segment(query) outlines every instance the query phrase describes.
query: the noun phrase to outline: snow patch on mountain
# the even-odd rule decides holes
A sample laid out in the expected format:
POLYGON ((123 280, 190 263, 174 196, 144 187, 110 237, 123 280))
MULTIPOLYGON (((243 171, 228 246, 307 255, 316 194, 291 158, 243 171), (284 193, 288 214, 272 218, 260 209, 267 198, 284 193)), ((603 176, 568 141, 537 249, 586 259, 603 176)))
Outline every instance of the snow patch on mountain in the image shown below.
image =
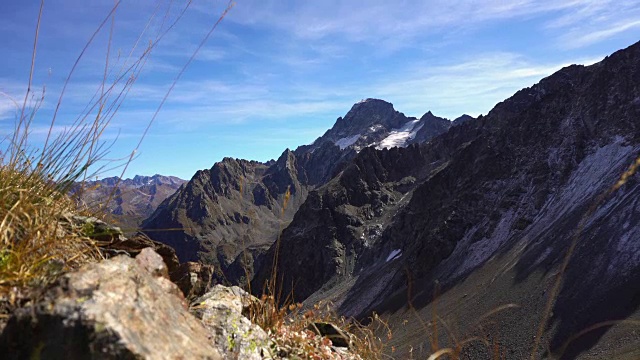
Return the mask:
POLYGON ((357 134, 350 137, 344 137, 336 141, 335 142, 336 145, 340 147, 341 151, 348 147, 352 145, 359 139, 361 135, 357 134))
POLYGON ((400 128, 392 130, 388 136, 380 142, 376 148, 379 149, 398 147, 405 147, 409 141, 413 139, 416 135, 418 131, 422 128, 423 124, 422 124, 416 128, 416 126, 420 120, 413 120, 408 122, 400 128))
POLYGON ((395 259, 400 257, 401 255, 402 257, 402 252, 400 249, 396 249, 392 251, 391 251, 387 258, 386 257, 386 262, 388 262, 395 259))

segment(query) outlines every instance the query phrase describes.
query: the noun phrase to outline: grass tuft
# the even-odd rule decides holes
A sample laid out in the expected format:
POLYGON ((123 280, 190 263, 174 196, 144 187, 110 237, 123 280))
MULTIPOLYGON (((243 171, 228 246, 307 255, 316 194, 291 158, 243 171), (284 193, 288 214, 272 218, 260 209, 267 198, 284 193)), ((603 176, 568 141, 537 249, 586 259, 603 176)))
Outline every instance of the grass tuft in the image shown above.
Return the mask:
POLYGON ((368 325, 363 325, 355 320, 338 315, 331 303, 319 303, 308 309, 301 304, 285 301, 283 306, 274 296, 264 295, 259 300, 253 301, 249 308, 249 317, 252 322, 265 330, 274 342, 272 358, 284 358, 354 360, 360 359, 375 360, 385 359, 385 341, 377 335, 382 332, 387 340, 391 339, 392 333, 387 323, 375 314, 371 317, 368 325), (332 334, 320 330, 327 327, 334 329, 332 334), (348 352, 343 346, 347 344, 348 352))
POLYGON ((81 231, 74 229, 64 216, 77 211, 75 201, 59 191, 57 184, 46 179, 40 174, 24 169, 1 166, 0 174, 0 298, 9 299, 12 293, 22 293, 27 289, 39 288, 55 278, 58 274, 78 267, 84 264, 101 258, 100 252, 91 239, 82 235, 81 231))

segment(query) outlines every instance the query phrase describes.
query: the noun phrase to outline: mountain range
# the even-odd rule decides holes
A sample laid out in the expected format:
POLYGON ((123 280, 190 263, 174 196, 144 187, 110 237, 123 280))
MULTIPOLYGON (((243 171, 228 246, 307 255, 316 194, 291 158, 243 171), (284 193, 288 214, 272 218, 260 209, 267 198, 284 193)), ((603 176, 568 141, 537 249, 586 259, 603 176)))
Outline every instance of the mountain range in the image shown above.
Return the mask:
POLYGON ((132 178, 122 180, 118 177, 110 177, 97 180, 90 180, 78 185, 75 190, 80 196, 81 201, 91 207, 106 206, 111 222, 119 226, 128 233, 137 232, 143 220, 150 216, 160 203, 175 192, 186 181, 176 177, 156 174, 152 176, 143 176, 137 175, 132 178))
POLYGON ((451 126, 451 121, 437 117, 429 112, 419 119, 408 117, 394 109, 392 104, 382 100, 366 99, 354 105, 344 118, 338 118, 334 126, 310 145, 301 146, 293 151, 286 149, 278 159, 265 163, 229 158, 225 158, 210 169, 198 171, 182 189, 164 201, 142 226, 153 239, 173 246, 182 261, 201 261, 218 266, 230 282, 237 283, 245 274, 246 262, 252 263, 255 257, 266 252, 306 200, 310 191, 326 183, 342 171, 360 152, 369 147, 386 148, 405 146, 430 139, 448 130, 451 126))
POLYGON ((307 304, 330 300, 341 314, 363 319, 376 311, 394 328, 393 344, 399 359, 429 353, 430 340, 455 347, 463 339, 483 339, 492 346, 472 342, 463 349, 468 358, 491 358, 490 350, 497 347, 506 358, 525 359, 537 346, 544 357, 637 359, 640 355, 639 309, 640 303, 640 182, 633 166, 640 151, 640 42, 590 66, 570 65, 496 105, 488 114, 474 118, 466 115, 452 121, 427 113, 419 118, 408 117, 383 100, 367 99, 356 104, 323 135, 310 144, 284 151, 276 161, 260 162, 227 158, 200 172, 160 204, 141 226, 149 237, 174 247, 181 261, 201 261, 217 267, 220 281, 249 286, 258 294, 269 280, 275 277, 279 291, 307 304))

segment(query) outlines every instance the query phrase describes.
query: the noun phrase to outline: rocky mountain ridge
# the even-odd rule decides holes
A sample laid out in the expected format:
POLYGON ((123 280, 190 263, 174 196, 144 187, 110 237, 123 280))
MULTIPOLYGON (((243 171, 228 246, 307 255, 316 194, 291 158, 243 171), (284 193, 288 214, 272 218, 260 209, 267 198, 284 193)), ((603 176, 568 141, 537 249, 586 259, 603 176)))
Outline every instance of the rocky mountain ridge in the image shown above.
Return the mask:
POLYGON ((339 118, 333 128, 317 139, 313 144, 299 147, 293 151, 287 149, 277 160, 266 163, 227 158, 216 164, 209 170, 198 171, 188 183, 160 206, 142 225, 147 236, 175 247, 182 261, 200 260, 214 265, 221 270, 221 278, 237 284, 243 277, 246 282, 246 267, 253 269, 254 257, 263 253, 273 244, 280 233, 288 224, 306 198, 309 191, 331 179, 365 148, 381 144, 388 138, 395 139, 394 146, 405 146, 418 141, 427 141, 450 127, 450 121, 428 113, 419 120, 408 118, 394 109, 392 104, 378 99, 367 99, 353 106, 344 118, 339 118), (413 126, 418 123, 414 135, 408 136, 407 124, 413 126))
MULTIPOLYGON (((270 260, 277 251, 279 262, 276 270, 284 292, 311 303, 321 299, 334 301, 344 315, 365 316, 373 311, 386 314, 397 324, 422 310, 428 319, 435 294, 444 292, 449 306, 456 304, 455 318, 472 325, 479 315, 506 304, 517 304, 522 310, 501 320, 501 329, 494 334, 511 349, 513 358, 525 358, 536 335, 536 322, 542 316, 552 280, 539 274, 558 274, 558 269, 575 238, 580 236, 553 312, 551 330, 544 335, 554 352, 572 335, 598 322, 639 316, 640 248, 629 240, 639 236, 638 175, 626 176, 625 183, 615 194, 602 198, 640 153, 640 42, 589 67, 574 65, 561 70, 495 106, 486 116, 467 120, 425 144, 394 150, 362 151, 348 167, 328 183, 312 191, 288 227, 283 231, 278 249, 272 246, 255 278, 254 288, 271 275, 270 260)), ((587 356, 602 336, 627 336, 623 329, 616 327, 598 330, 572 343, 563 354, 569 358, 587 356)), ((407 328, 398 338, 425 341, 414 335, 421 331, 415 326, 407 328)), ((605 340, 599 351, 616 348, 605 340)), ((471 352, 473 358, 489 355, 471 352)))
POLYGON ((111 216, 110 221, 131 233, 138 231, 143 220, 150 216, 160 203, 175 192, 186 181, 176 177, 156 174, 152 176, 145 176, 137 175, 132 178, 122 179, 116 176, 97 180, 88 180, 74 188, 73 192, 79 195, 79 200, 91 207, 107 207, 107 211, 111 216))

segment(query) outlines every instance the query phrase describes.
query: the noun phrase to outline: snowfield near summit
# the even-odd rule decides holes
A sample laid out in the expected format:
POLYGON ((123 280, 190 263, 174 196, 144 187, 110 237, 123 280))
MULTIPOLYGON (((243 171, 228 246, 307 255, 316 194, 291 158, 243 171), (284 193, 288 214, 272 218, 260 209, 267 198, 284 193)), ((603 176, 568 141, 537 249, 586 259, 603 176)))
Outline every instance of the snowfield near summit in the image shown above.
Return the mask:
POLYGON ((405 147, 409 141, 413 139, 416 135, 418 131, 422 128, 423 124, 419 126, 414 130, 417 124, 421 120, 413 120, 408 122, 400 128, 392 130, 389 136, 382 140, 376 148, 379 149, 387 149, 395 147, 405 147))

